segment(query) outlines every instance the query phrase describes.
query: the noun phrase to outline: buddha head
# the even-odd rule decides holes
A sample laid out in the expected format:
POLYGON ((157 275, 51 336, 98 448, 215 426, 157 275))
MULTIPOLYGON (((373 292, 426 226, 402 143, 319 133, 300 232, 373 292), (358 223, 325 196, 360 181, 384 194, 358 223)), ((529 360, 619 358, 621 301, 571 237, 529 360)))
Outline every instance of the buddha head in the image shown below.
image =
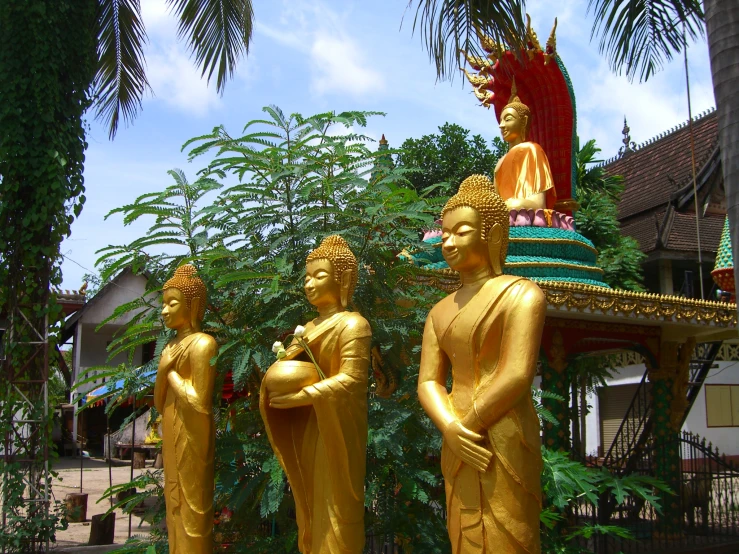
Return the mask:
POLYGON ((204 315, 207 297, 206 287, 203 282, 197 275, 197 269, 191 265, 184 265, 177 268, 172 278, 163 285, 163 304, 162 315, 165 325, 171 329, 179 329, 189 327, 194 331, 199 331, 204 315))
POLYGON ((502 268, 506 258, 509 232, 509 211, 491 181, 483 175, 472 175, 462 182, 456 195, 452 196, 442 210, 442 252, 446 261, 452 269, 461 272, 472 271, 488 265, 492 270, 494 275, 502 274, 502 268))
POLYGON ((319 246, 307 256, 306 265, 305 292, 310 303, 318 308, 330 305, 340 305, 346 308, 356 286, 358 277, 358 266, 356 258, 349 248, 348 244, 341 236, 332 235, 323 239, 319 246))
POLYGON ((501 113, 499 127, 501 131, 502 138, 507 142, 515 145, 525 141, 529 130, 531 119, 531 112, 529 108, 521 102, 518 96, 514 93, 509 102, 504 108, 501 113))

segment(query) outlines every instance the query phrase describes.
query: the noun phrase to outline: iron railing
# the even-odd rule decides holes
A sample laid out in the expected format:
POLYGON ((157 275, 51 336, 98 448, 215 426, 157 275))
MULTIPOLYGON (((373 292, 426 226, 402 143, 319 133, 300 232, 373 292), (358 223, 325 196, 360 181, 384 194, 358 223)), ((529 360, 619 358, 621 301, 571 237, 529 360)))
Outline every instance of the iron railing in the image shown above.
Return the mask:
POLYGON ((674 497, 682 513, 678 528, 665 533, 660 525, 660 514, 649 504, 639 499, 627 496, 623 503, 614 505, 614 499, 605 499, 598 506, 582 501, 575 510, 578 524, 599 524, 617 525, 630 531, 632 539, 598 536, 582 542, 581 546, 599 554, 615 554, 621 552, 625 554, 669 553, 690 549, 695 552, 713 545, 739 544, 739 467, 722 455, 703 439, 689 433, 683 433, 678 437, 660 444, 649 441, 641 451, 634 466, 635 474, 652 476, 656 460, 665 456, 666 451, 677 448, 681 457, 681 490, 674 497))

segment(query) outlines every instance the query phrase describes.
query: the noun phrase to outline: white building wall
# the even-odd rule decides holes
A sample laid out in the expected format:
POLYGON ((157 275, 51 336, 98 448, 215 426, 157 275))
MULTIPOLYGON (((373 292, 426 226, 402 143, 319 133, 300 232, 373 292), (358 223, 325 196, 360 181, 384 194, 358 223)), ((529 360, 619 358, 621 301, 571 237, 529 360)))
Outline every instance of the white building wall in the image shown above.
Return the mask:
MULTIPOLYGON (((720 453, 728 455, 739 455, 739 427, 708 428, 706 416, 705 388, 702 387, 682 429, 699 435, 712 443, 714 447, 718 447, 720 453)), ((591 411, 586 418, 586 453, 597 456, 600 443, 600 421, 598 407, 598 394, 590 394, 587 401, 591 407, 591 411)), ((704 384, 739 384, 739 361, 718 361, 716 369, 711 369, 704 384)), ((638 384, 641 380, 646 369, 644 364, 626 366, 619 370, 615 378, 607 381, 609 386, 616 386, 628 384, 638 384)))
MULTIPOLYGON (((707 441, 712 443, 714 447, 718 447, 720 453, 728 455, 739 455, 739 427, 708 427, 707 422, 705 388, 703 386, 689 414, 683 427, 683 431, 688 431, 706 438, 707 441)), ((711 385, 734 385, 739 384, 739 361, 720 361, 717 368, 711 369, 705 383, 711 385)))

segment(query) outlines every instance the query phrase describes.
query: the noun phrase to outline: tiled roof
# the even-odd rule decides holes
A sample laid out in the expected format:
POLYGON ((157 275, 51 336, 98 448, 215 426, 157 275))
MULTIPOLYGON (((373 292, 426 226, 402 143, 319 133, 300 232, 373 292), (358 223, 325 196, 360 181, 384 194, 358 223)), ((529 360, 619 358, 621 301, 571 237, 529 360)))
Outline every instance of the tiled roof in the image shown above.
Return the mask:
MULTIPOLYGON (((695 214, 675 212, 673 221, 664 248, 671 250, 690 251, 697 251, 697 240, 695 220, 695 214)), ((724 215, 713 215, 700 218, 701 252, 717 252, 719 246, 724 220, 724 215)))
MULTIPOLYGON (((622 175, 625 180, 625 188, 619 207, 619 219, 625 219, 646 211, 651 211, 668 203, 672 194, 688 183, 692 177, 689 125, 686 121, 674 129, 640 145, 635 151, 621 157, 610 160, 605 164, 606 171, 613 175, 622 175)), ((718 139, 716 111, 712 111, 694 118, 693 127, 695 150, 696 171, 700 171, 701 167, 707 162, 717 145, 718 139)))
MULTIPOLYGON (((658 233, 663 233, 663 243, 659 245, 661 249, 681 251, 697 251, 697 238, 695 220, 695 215, 691 210, 684 213, 673 211, 665 222, 666 209, 660 211, 648 212, 630 219, 622 224, 621 230, 624 235, 632 237, 639 243, 640 250, 646 253, 654 250, 658 247, 658 233)), ((723 227, 724 217, 716 213, 700 218, 701 244, 701 252, 717 252, 723 227)))
POLYGON ((634 218, 627 223, 623 223, 621 227, 622 234, 636 239, 642 252, 649 252, 654 250, 657 244, 658 228, 663 219, 665 214, 665 210, 655 213, 650 212, 634 218))

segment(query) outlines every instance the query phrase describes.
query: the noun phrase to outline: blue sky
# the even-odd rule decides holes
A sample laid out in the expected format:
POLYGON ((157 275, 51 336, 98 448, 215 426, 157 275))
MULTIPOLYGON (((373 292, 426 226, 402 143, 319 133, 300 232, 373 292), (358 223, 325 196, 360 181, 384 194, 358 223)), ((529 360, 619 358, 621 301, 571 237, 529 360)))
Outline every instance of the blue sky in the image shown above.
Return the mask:
MULTIPOLYGON (((385 112, 387 116, 371 118, 365 133, 377 139, 384 133, 392 146, 398 146, 407 138, 432 133, 445 122, 457 123, 490 140, 498 134, 494 111, 481 108, 464 79, 439 83, 419 36, 411 34, 414 11, 406 11, 407 0, 264 0, 254 2, 256 25, 250 52, 221 96, 203 80, 191 62, 185 45, 177 41, 175 20, 168 13, 164 0, 141 0, 149 41, 146 47, 147 73, 154 93, 145 98, 142 111, 131 127, 121 127, 114 141, 108 141, 106 128, 91 117, 85 167, 86 203, 80 218, 72 225, 72 235, 62 243, 64 288, 79 289, 84 274, 94 270, 97 250, 109 244, 124 244, 144 234, 148 224, 124 226, 120 214, 103 221, 109 210, 132 201, 141 194, 164 189, 172 182, 166 171, 179 167, 192 179, 202 162, 189 163, 180 146, 189 138, 209 132, 215 125, 224 124, 227 129, 240 130, 247 121, 261 117, 261 107, 274 104, 286 112, 307 115, 328 110, 368 110, 385 112)), ((625 115, 634 141, 640 143, 685 121, 688 113, 682 55, 645 84, 633 84, 611 73, 590 37, 591 24, 585 0, 529 1, 527 8, 540 39, 545 40, 557 16, 557 48, 574 84, 578 113, 578 133, 582 141, 595 137, 606 158, 617 154, 625 115)), ((688 48, 693 114, 714 106, 707 47, 704 40, 688 48)))

